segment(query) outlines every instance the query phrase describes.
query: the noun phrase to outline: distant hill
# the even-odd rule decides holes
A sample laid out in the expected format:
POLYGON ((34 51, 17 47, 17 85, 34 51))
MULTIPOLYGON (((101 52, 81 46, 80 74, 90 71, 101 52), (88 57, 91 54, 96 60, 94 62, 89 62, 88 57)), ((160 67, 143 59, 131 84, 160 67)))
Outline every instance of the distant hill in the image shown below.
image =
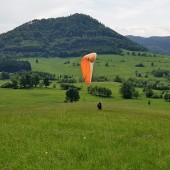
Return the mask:
POLYGON ((83 54, 95 51, 100 54, 121 54, 121 49, 125 49, 134 51, 147 51, 147 49, 112 30, 89 16, 82 14, 76 14, 66 17, 54 18, 48 19, 34 20, 26 23, 18 27, 13 30, 6 33, 0 35, 0 53, 6 56, 21 57, 57 57, 79 56, 83 54))
POLYGON ((138 36, 136 36, 128 35, 130 36, 126 36, 126 37, 135 42, 139 44, 140 44, 145 47, 151 52, 163 54, 170 54, 170 36, 161 37, 155 36, 147 38, 142 37, 138 36))

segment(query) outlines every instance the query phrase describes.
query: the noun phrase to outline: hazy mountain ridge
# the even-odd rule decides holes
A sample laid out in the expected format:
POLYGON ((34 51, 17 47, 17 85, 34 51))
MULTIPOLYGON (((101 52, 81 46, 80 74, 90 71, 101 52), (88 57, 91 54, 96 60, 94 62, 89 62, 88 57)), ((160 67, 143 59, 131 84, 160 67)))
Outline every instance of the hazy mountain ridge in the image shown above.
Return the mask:
POLYGON ((126 37, 135 42, 142 45, 143 46, 147 48, 151 52, 163 54, 170 54, 170 36, 159 37, 159 36, 148 37, 148 38, 137 36, 128 35, 127 37, 126 35, 126 37))
POLYGON ((81 14, 75 14, 67 17, 53 18, 48 19, 34 20, 26 23, 18 27, 13 30, 6 33, 0 35, 0 53, 5 56, 20 57, 54 57, 58 56, 60 57, 79 56, 85 53, 94 51, 100 54, 121 54, 121 49, 125 49, 135 51, 147 51, 147 49, 138 44, 133 42, 127 38, 121 35, 109 28, 104 26, 103 24, 87 15, 81 14))

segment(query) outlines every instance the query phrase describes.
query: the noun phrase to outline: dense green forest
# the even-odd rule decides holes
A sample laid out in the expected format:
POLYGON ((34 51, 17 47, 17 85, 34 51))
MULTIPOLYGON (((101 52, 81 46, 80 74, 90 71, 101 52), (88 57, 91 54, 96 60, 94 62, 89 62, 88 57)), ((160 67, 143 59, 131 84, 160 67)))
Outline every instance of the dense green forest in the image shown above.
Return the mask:
POLYGON ((0 72, 7 72, 11 73, 14 72, 27 71, 31 71, 31 64, 27 61, 18 61, 13 59, 9 59, 3 58, 0 57, 0 72))
POLYGON ((149 37, 147 38, 138 36, 134 36, 128 35, 130 36, 126 36, 126 37, 135 42, 139 44, 140 44, 145 47, 151 52, 163 54, 168 54, 169 56, 170 52, 170 36, 159 37, 157 36, 149 37))
POLYGON ((76 14, 66 17, 36 20, 31 21, 24 24, 18 27, 13 30, 6 33, 0 35, 0 55, 2 56, 15 58, 22 57, 61 57, 78 56, 83 55, 87 53, 95 51, 99 54, 121 54, 123 49, 134 51, 147 51, 147 49, 135 43, 102 24, 98 21, 94 19, 89 16, 82 14, 76 14))

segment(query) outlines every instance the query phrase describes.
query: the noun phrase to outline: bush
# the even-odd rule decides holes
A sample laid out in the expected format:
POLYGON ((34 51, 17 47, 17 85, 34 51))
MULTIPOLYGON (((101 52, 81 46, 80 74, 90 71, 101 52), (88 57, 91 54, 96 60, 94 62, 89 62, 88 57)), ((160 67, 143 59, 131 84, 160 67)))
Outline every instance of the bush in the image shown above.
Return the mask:
POLYGON ((136 97, 136 99, 139 95, 138 91, 136 91, 135 87, 133 86, 135 85, 133 85, 127 81, 127 82, 122 83, 121 87, 120 85, 120 90, 119 91, 122 97, 126 99, 131 99, 132 97, 136 97))
POLYGON ((11 78, 10 77, 10 74, 7 72, 2 72, 1 74, 1 78, 2 80, 7 79, 11 78))
POLYGON ((114 82, 117 82, 122 83, 123 81, 124 80, 117 75, 114 79, 114 82))
POLYGON ((73 102, 76 101, 74 102, 79 101, 80 97, 79 94, 79 90, 78 92, 77 88, 71 88, 67 90, 66 93, 66 100, 64 101, 69 102, 73 102))
POLYGON ((104 76, 99 76, 97 77, 92 77, 92 82, 104 82, 108 81, 108 78, 104 76))
POLYGON ((58 79, 58 83, 77 83, 77 80, 74 78, 64 77, 66 78, 63 78, 59 80, 58 79))
POLYGON ((170 91, 168 91, 164 93, 163 97, 165 101, 170 102, 170 91))
POLYGON ((46 87, 50 85, 51 82, 50 82, 48 78, 44 78, 43 81, 43 83, 46 87))
POLYGON ((144 64, 141 63, 139 64, 134 65, 137 67, 144 67, 144 64))
POLYGON ((13 88, 13 84, 9 82, 6 83, 2 85, 1 84, 1 88, 13 88))
POLYGON ((154 89, 161 90, 170 90, 170 84, 169 84, 166 82, 159 82, 156 84, 156 88, 154 89))
POLYGON ((149 87, 148 87, 144 89, 146 97, 151 98, 153 95, 154 94, 152 89, 149 87))
POLYGON ((165 70, 157 69, 159 70, 154 70, 151 72, 153 76, 158 77, 168 77, 170 75, 170 71, 169 70, 165 70))
POLYGON ((71 88, 76 88, 77 90, 81 90, 81 87, 77 87, 71 84, 65 83, 61 83, 63 84, 60 84, 61 89, 63 90, 67 90, 71 88))
POLYGON ((112 95, 112 91, 109 89, 105 87, 101 87, 95 86, 96 87, 90 86, 88 88, 88 93, 96 96, 106 97, 110 97, 112 95))
POLYGON ((157 99, 158 99, 162 97, 158 94, 154 93, 151 97, 157 99))

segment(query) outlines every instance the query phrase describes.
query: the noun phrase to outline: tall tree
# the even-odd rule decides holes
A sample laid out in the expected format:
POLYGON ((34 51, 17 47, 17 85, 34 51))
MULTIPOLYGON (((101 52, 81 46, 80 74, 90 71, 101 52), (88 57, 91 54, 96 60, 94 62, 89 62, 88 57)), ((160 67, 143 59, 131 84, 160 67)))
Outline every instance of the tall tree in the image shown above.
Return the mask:
POLYGON ((67 90, 66 93, 66 101, 69 102, 67 101, 71 102, 75 101, 75 102, 79 100, 80 99, 79 92, 77 89, 78 88, 71 88, 67 90))
POLYGON ((32 77, 28 72, 25 76, 26 84, 28 87, 33 87, 32 77))
POLYGON ((40 80, 39 76, 36 74, 35 73, 32 77, 32 82, 35 87, 39 84, 40 80))
POLYGON ((120 93, 123 98, 127 99, 131 99, 132 97, 136 97, 136 94, 138 97, 137 92, 138 91, 136 91, 134 86, 130 83, 129 82, 126 82, 122 83, 122 84, 120 88, 120 93))
POLYGON ((49 87, 50 83, 50 82, 48 78, 47 77, 43 79, 43 83, 46 87, 46 89, 48 85, 49 87))

